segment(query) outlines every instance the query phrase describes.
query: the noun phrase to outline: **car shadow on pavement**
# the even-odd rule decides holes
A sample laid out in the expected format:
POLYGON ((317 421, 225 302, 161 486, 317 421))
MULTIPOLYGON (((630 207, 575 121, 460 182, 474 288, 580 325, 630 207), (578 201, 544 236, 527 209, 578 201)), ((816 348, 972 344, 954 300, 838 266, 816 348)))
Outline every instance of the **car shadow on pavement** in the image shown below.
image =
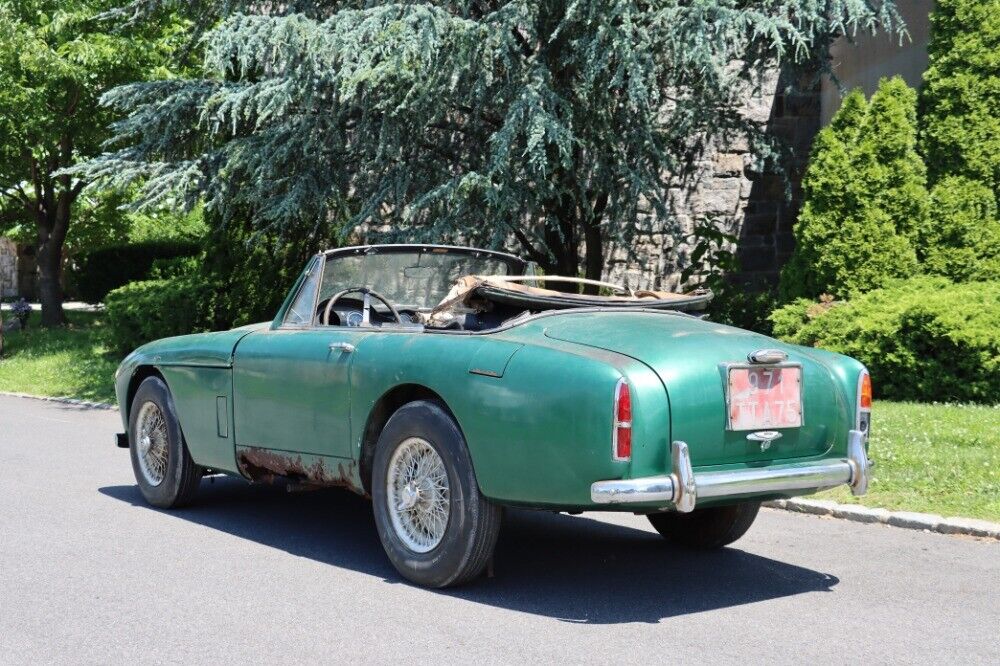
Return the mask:
MULTIPOLYGON (((668 617, 696 613, 811 592, 828 591, 840 581, 837 577, 742 551, 737 546, 711 552, 692 552, 672 547, 652 532, 577 516, 525 510, 507 510, 495 556, 495 575, 458 589, 433 592, 488 605, 580 623, 608 624, 638 622, 654 623, 668 617)), ((195 505, 167 514, 303 557, 381 577, 396 584, 404 581, 387 561, 377 536, 368 500, 338 489, 292 494, 278 488, 248 484, 236 479, 221 478, 211 482, 203 480, 195 505)), ((135 485, 117 485, 98 489, 105 496, 150 509, 135 485)))

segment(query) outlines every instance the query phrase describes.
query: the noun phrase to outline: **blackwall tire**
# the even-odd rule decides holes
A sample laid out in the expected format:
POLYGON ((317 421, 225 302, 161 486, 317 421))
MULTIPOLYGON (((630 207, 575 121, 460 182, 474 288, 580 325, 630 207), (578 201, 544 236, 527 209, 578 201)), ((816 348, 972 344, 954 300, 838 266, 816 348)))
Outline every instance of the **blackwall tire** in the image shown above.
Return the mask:
POLYGON ((198 487, 203 471, 192 459, 185 443, 169 389, 162 379, 154 376, 144 380, 137 390, 130 409, 129 432, 130 455, 134 473, 142 495, 149 504, 161 508, 178 508, 190 502, 198 487))
POLYGON ((423 586, 441 588, 464 584, 481 575, 495 548, 501 520, 501 508, 481 495, 464 438, 458 426, 443 406, 433 401, 415 401, 398 409, 386 424, 376 445, 372 470, 373 508, 378 535, 390 560, 402 577, 423 586), (406 470, 416 469, 419 464, 432 471, 429 479, 414 475, 407 478, 406 470), (446 513, 444 521, 421 518, 446 513), (416 528, 430 524, 426 530, 416 528))
POLYGON ((647 515, 650 523, 667 540, 678 545, 690 548, 706 550, 718 549, 735 542, 747 532, 757 517, 760 505, 757 501, 726 506, 697 509, 689 513, 666 512, 647 515))

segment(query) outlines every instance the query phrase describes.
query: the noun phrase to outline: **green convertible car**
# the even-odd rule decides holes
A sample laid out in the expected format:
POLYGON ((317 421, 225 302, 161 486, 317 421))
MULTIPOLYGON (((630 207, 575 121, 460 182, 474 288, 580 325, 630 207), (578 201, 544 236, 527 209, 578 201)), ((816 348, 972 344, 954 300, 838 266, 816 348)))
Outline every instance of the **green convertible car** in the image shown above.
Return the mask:
POLYGON ((223 473, 301 488, 343 486, 372 498, 377 531, 391 561, 404 578, 439 588, 469 581, 483 572, 494 550, 504 506, 561 511, 615 510, 645 514, 664 538, 687 547, 718 548, 735 541, 749 529, 763 500, 807 494, 846 483, 856 495, 866 492, 870 466, 866 451, 872 389, 866 369, 853 359, 820 350, 784 344, 761 335, 707 321, 698 315, 712 294, 636 291, 572 277, 535 276, 527 262, 508 254, 468 248, 427 245, 374 245, 336 249, 316 255, 308 264, 273 321, 227 331, 168 338, 142 346, 124 359, 115 376, 125 434, 117 435, 117 445, 128 448, 140 492, 154 506, 171 508, 190 501, 203 475, 223 473), (551 288, 574 282, 590 283, 604 295, 569 294, 551 288))

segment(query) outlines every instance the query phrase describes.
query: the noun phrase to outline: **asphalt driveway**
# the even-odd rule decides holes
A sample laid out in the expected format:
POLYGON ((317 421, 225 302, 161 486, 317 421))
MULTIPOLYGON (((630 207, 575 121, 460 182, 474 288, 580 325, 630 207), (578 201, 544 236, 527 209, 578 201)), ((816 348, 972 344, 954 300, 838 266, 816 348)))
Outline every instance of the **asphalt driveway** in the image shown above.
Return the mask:
POLYGON ((292 494, 231 479, 203 482, 196 507, 167 513, 145 506, 133 480, 127 452, 113 447, 112 434, 120 429, 117 413, 0 395, 0 663, 390 662, 395 663, 625 662, 650 663, 774 662, 865 663, 927 662, 1000 663, 1000 543, 765 510, 745 539, 719 553, 693 554, 668 547, 640 516, 607 514, 562 515, 508 511, 496 555, 496 576, 455 591, 432 592, 405 584, 384 558, 366 501, 340 490, 292 494))

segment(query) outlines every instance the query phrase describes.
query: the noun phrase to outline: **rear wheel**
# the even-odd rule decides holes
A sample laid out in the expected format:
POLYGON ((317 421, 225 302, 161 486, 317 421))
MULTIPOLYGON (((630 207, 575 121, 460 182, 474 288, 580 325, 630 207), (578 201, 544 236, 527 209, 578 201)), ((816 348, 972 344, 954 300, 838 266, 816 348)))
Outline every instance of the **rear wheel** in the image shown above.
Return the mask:
POLYGON ((667 540, 686 547, 701 549, 718 549, 734 542, 744 535, 752 525, 759 511, 760 503, 749 502, 734 505, 697 509, 689 513, 680 513, 676 512, 649 514, 648 518, 653 527, 667 540))
POLYGON ((380 539, 389 558, 401 575, 416 583, 432 587, 448 587, 468 582, 481 574, 494 550, 500 525, 501 510, 480 493, 464 438, 456 423, 439 403, 428 401, 416 401, 403 406, 389 420, 378 439, 373 462, 372 489, 375 520, 380 539))
POLYGON ((139 488, 147 502, 160 508, 175 508, 188 503, 196 490, 203 471, 195 464, 186 447, 169 390, 160 377, 149 377, 140 384, 132 403, 130 412, 129 435, 130 453, 133 469, 139 488))

